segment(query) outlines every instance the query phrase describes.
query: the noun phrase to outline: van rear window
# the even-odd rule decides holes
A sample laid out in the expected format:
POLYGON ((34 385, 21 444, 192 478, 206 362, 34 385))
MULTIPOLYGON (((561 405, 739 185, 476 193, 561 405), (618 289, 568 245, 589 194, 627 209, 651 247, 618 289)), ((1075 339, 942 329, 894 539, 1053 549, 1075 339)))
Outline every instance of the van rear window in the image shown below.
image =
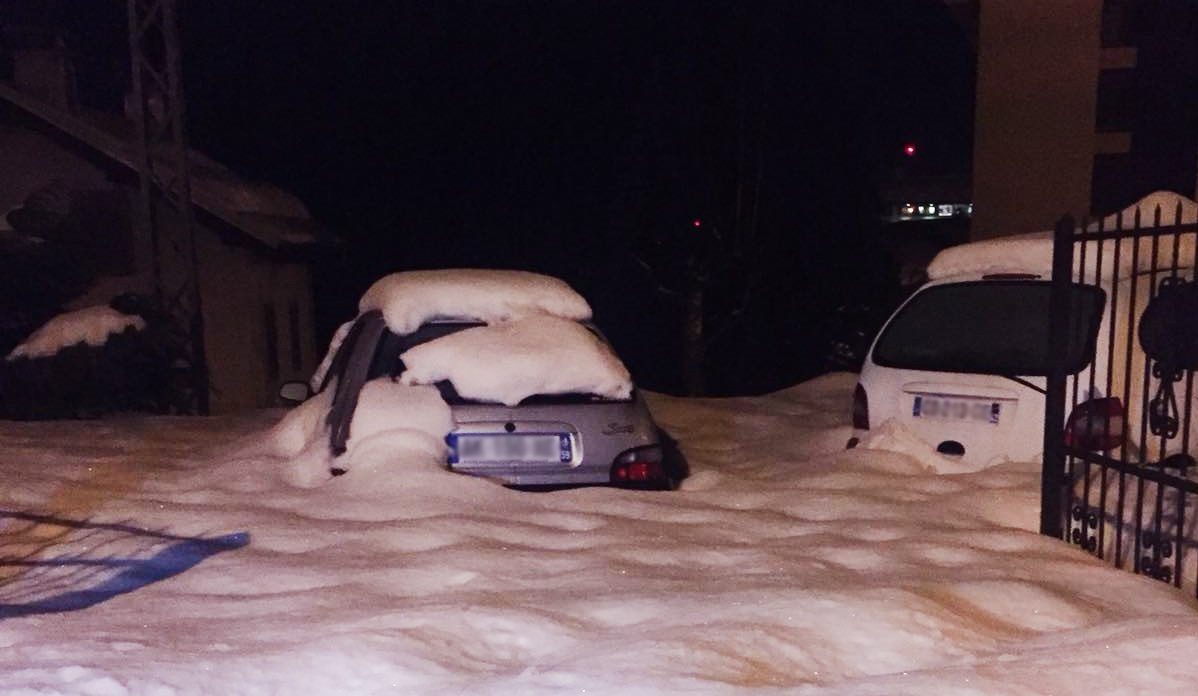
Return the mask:
MULTIPOLYGON (((1051 285, 1048 281, 976 281, 931 286, 912 297, 885 326, 873 349, 873 362, 884 367, 960 373, 975 373, 1020 376, 1045 376, 1049 370, 1049 313, 1051 285)), ((1077 373, 1093 359, 1096 336, 1105 303, 1105 293, 1098 287, 1076 284, 1071 285, 1069 338, 1065 351, 1066 372, 1077 373)))

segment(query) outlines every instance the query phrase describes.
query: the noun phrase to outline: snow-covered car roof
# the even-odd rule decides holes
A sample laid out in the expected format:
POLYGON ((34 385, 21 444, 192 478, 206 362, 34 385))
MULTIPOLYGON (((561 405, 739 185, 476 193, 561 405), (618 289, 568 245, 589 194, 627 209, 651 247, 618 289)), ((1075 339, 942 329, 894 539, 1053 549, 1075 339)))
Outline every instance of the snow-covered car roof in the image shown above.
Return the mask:
POLYGON ((518 319, 465 329, 413 347, 400 356, 406 368, 400 379, 405 384, 431 384, 448 379, 460 395, 466 398, 515 405, 527 397, 538 394, 588 393, 612 399, 627 399, 631 396, 632 384, 629 372, 607 344, 577 321, 545 314, 535 314, 518 319))
POLYGON ((440 317, 478 320, 487 323, 519 318, 536 312, 578 321, 591 318, 592 311, 585 299, 560 279, 527 271, 483 269, 442 269, 400 272, 386 276, 374 283, 361 298, 358 311, 381 310, 389 329, 398 334, 408 334, 429 320, 440 317))
MULTIPOLYGON (((557 278, 527 271, 495 269, 438 269, 397 272, 383 277, 370 286, 359 301, 359 315, 375 310, 380 311, 389 330, 398 335, 408 335, 427 322, 444 319, 475 321, 492 324, 539 315, 577 322, 591 319, 592 311, 586 300, 565 282, 557 278)), ((333 338, 326 355, 308 383, 314 391, 319 388, 335 354, 353 322, 342 324, 333 338)), ((601 396, 621 391, 612 377, 619 372, 608 369, 597 382, 607 385, 601 396)), ((587 364, 598 365, 605 362, 593 357, 587 364)), ((509 398, 515 392, 510 389, 502 390, 509 398)), ((484 398, 481 394, 470 398, 484 398)))
MULTIPOLYGON (((985 274, 1017 272, 1051 276, 1052 266, 1053 232, 1046 231, 967 243, 942 250, 927 267, 928 279, 937 280, 958 276, 977 276, 985 274)), ((1137 210, 1140 214, 1140 228, 1155 227, 1155 212, 1159 207, 1162 226, 1174 224, 1177 207, 1181 207, 1181 224, 1192 224, 1198 221, 1198 203, 1173 192, 1157 191, 1127 207, 1087 226, 1091 230, 1130 229, 1134 227, 1137 210)), ((1117 277, 1124 278, 1147 269, 1153 264, 1152 240, 1146 237, 1141 239, 1139 254, 1132 254, 1132 240, 1104 240, 1101 249, 1104 259, 1114 259, 1115 244, 1123 243, 1117 277)), ((1195 262, 1195 235, 1182 233, 1179 237, 1177 266, 1192 268, 1195 262)), ((1155 264, 1158 268, 1173 265, 1173 243, 1157 244, 1155 264)), ((1089 252, 1092 260, 1098 252, 1096 248, 1089 252)))

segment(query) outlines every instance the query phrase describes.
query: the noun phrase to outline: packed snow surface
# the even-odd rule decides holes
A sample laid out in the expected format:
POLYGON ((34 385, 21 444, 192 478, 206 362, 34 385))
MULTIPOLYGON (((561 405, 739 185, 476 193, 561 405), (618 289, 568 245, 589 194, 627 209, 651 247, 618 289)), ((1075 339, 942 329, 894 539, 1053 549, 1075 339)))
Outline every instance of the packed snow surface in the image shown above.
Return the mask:
POLYGON ((533 315, 518 319, 466 329, 411 348, 400 356, 407 369, 400 377, 404 384, 431 384, 448 379, 462 397, 514 406, 529 396, 539 394, 589 393, 614 399, 630 398, 632 384, 629 372, 607 344, 577 321, 546 315, 533 315))
POLYGON ((591 309, 585 299, 560 279, 525 271, 480 269, 443 269, 394 273, 375 282, 359 301, 359 312, 381 309, 389 328, 399 335, 410 333, 428 320, 437 317, 476 319, 488 323, 518 318, 531 313, 544 313, 577 320, 590 319, 591 309))
POLYGON ((0 604, 0 693, 49 695, 304 694, 875 694, 880 695, 1183 694, 1198 683, 1198 611, 1193 600, 1165 584, 1113 568, 1064 542, 1037 535, 1039 467, 1018 462, 958 473, 912 454, 843 448, 850 432, 846 414, 855 376, 837 373, 765 397, 703 400, 648 395, 655 414, 688 456, 692 474, 677 492, 649 492, 596 488, 529 494, 447 471, 433 431, 445 426, 418 388, 385 383, 375 396, 410 414, 406 422, 380 422, 351 449, 349 473, 335 478, 306 461, 307 439, 320 428, 319 408, 216 418, 127 418, 104 421, 0 424, 0 531, 5 557, 0 604))
POLYGON ((145 321, 141 317, 124 314, 107 306, 102 305, 89 307, 58 315, 35 331, 5 357, 10 361, 19 358, 33 358, 50 356, 65 348, 80 344, 102 346, 111 335, 123 332, 128 329, 141 330, 145 328, 145 321))

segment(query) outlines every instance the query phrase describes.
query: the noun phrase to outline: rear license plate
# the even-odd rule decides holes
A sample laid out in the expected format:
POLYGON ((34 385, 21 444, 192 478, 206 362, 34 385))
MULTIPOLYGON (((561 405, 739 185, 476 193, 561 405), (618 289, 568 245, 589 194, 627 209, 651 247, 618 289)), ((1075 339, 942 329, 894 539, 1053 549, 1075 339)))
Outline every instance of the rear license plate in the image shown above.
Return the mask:
POLYGON ((912 416, 918 418, 927 418, 951 420, 960 420, 993 424, 998 424, 1001 412, 1001 404, 996 401, 973 399, 960 399, 929 395, 915 395, 912 408, 912 416))
POLYGON ((528 462, 568 462, 572 456, 570 436, 564 434, 457 434, 451 438, 456 462, 517 461, 528 462))

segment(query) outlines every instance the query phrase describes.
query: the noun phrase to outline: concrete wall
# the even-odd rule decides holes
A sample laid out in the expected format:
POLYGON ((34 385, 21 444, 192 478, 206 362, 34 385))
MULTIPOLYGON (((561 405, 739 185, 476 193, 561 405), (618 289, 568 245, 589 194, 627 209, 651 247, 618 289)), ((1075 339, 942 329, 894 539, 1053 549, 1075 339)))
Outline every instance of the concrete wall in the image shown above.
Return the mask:
POLYGON ((1100 48, 1101 0, 979 0, 977 102, 975 130, 972 239, 982 239, 1048 229, 1067 211, 1077 216, 1089 214, 1095 138, 1095 111, 1100 48))

